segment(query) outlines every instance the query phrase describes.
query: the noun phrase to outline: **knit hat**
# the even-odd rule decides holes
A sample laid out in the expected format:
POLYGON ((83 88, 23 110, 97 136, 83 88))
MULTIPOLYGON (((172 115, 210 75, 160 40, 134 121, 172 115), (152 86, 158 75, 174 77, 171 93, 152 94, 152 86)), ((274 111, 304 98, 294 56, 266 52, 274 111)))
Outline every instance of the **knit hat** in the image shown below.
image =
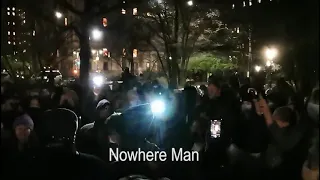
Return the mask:
POLYGON ((13 127, 15 128, 20 125, 24 125, 31 129, 32 131, 34 127, 34 123, 30 116, 26 114, 24 114, 18 117, 14 120, 13 127))

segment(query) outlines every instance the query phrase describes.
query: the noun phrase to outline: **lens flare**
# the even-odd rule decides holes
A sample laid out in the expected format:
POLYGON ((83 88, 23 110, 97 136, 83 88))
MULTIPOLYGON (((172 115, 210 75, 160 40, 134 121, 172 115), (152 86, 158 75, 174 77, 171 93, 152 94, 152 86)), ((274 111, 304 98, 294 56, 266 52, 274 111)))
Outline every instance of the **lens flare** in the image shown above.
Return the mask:
POLYGON ((101 76, 95 76, 93 79, 93 81, 94 85, 99 86, 101 86, 103 83, 103 77, 101 76))
POLYGON ((160 114, 164 113, 165 109, 165 103, 161 100, 155 100, 157 101, 153 101, 151 104, 151 110, 153 114, 160 114))

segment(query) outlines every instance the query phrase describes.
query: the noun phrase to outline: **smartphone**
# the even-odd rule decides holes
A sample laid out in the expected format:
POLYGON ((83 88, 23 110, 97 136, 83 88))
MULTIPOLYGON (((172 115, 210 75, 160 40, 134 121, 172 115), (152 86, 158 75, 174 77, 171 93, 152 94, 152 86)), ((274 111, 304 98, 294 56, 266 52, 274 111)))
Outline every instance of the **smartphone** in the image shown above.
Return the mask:
POLYGON ((221 134, 221 120, 211 120, 210 133, 211 138, 219 138, 221 134))

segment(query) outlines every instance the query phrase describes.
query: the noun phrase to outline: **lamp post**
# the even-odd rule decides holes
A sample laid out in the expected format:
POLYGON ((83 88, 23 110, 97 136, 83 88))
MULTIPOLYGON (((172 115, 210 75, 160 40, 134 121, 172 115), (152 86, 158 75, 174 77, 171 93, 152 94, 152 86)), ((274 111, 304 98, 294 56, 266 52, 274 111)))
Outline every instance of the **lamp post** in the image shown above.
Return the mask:
POLYGON ((278 54, 278 50, 275 48, 267 48, 265 51, 265 56, 267 61, 266 62, 266 70, 267 72, 266 77, 267 75, 266 79, 270 79, 267 77, 270 77, 271 73, 271 71, 274 59, 276 58, 278 54))

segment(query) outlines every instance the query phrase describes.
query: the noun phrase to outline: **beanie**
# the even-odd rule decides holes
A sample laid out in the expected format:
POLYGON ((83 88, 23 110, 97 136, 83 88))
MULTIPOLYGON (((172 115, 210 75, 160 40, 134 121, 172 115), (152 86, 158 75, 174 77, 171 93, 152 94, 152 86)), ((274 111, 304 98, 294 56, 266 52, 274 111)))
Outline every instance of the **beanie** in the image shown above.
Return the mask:
POLYGON ((22 125, 26 126, 32 130, 33 130, 34 126, 34 123, 30 116, 26 114, 24 114, 18 117, 14 120, 13 127, 15 128, 20 125, 22 125))

